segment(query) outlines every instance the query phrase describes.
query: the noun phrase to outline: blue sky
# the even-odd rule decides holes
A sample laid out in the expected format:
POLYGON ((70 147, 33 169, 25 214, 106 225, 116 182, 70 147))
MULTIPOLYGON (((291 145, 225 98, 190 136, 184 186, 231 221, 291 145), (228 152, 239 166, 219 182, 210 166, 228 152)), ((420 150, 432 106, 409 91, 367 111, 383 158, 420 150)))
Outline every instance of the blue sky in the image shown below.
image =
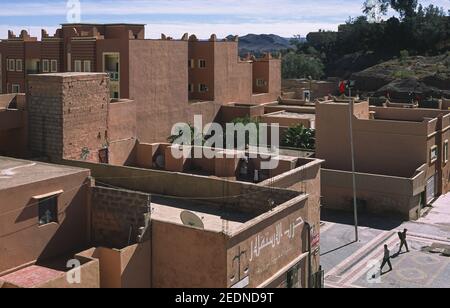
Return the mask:
MULTIPOLYGON (((120 22, 143 23, 147 24, 147 38, 157 38, 162 33, 176 37, 181 37, 184 32, 194 33, 203 38, 209 37, 210 33, 216 33, 220 38, 230 34, 244 35, 250 33, 272 33, 288 37, 298 34, 305 35, 309 32, 320 29, 333 30, 347 19, 361 14, 363 0, 80 0, 81 6, 81 22, 111 23, 120 22)), ((41 28, 46 28, 50 32, 54 31, 59 24, 67 22, 67 2, 77 0, 46 0, 42 1, 22 0, 2 0, 0 15, 0 38, 6 37, 7 29, 14 29, 17 33, 21 29, 26 29, 35 35, 39 34, 41 28)), ((421 0, 423 5, 434 4, 450 10, 450 0, 421 0)))

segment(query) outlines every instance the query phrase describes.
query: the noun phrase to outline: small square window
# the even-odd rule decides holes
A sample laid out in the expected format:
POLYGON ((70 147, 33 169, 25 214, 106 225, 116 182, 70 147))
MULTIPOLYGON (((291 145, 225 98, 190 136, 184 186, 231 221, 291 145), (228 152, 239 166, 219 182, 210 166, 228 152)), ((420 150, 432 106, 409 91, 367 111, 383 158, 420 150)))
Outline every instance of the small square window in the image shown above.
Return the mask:
POLYGON ((82 72, 82 61, 78 60, 75 60, 74 63, 74 67, 75 65, 74 70, 76 72, 82 72))
POLYGON ((15 66, 17 72, 21 72, 23 69, 23 61, 21 59, 17 59, 16 62, 15 66))
POLYGON ((50 67, 49 67, 50 65, 49 60, 45 59, 42 62, 42 72, 47 73, 50 71, 50 67))
POLYGON ((199 92, 207 92, 209 91, 208 86, 204 84, 200 84, 199 87, 199 92))
POLYGON ((83 62, 84 66, 84 72, 91 72, 91 61, 87 60, 83 62))
POLYGON ((200 59, 199 62, 199 68, 205 68, 207 67, 206 62, 206 60, 200 59))
POLYGON ((265 80, 261 79, 257 79, 256 83, 257 85, 257 87, 264 87, 266 84, 265 80))
POLYGON ((16 84, 12 84, 12 89, 11 87, 12 93, 20 93, 20 85, 16 84))
POLYGON ((54 72, 58 72, 58 61, 56 60, 51 60, 51 72, 56 73, 54 72))
POLYGON ((39 226, 48 225, 46 224, 54 223, 58 223, 58 209, 57 205, 58 201, 58 196, 53 196, 51 197, 45 198, 38 201, 39 219, 39 226))
POLYGON ((438 158, 438 147, 436 146, 434 146, 431 148, 431 152, 430 157, 431 163, 435 162, 438 158))

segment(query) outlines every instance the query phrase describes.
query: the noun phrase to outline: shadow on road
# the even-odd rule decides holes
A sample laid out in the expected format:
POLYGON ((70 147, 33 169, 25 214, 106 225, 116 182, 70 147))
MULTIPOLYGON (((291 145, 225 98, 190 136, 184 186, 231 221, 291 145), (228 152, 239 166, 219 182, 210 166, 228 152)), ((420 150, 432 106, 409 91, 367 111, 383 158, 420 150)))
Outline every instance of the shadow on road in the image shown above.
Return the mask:
MULTIPOLYGON (((362 213, 358 215, 358 223, 360 227, 367 227, 372 229, 376 229, 385 231, 389 231, 397 228, 405 222, 402 220, 393 218, 378 216, 371 214, 362 213)), ((321 214, 321 220, 325 222, 329 222, 347 225, 354 225, 354 218, 353 213, 326 209, 322 209, 321 214)))
POLYGON ((343 245, 334 249, 321 254, 320 256, 322 257, 326 255, 330 254, 344 248, 352 245, 353 244, 357 243, 358 242, 354 241, 353 242, 343 245))

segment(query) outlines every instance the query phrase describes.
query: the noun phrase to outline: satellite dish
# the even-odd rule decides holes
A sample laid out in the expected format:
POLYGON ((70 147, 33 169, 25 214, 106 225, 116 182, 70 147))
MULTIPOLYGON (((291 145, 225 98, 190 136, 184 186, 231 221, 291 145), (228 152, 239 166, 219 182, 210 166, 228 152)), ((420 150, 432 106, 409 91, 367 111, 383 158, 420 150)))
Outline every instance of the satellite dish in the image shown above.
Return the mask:
POLYGON ((189 211, 185 211, 180 214, 180 216, 181 220, 185 226, 193 227, 196 228, 200 229, 204 229, 204 224, 201 218, 200 218, 195 214, 189 211))

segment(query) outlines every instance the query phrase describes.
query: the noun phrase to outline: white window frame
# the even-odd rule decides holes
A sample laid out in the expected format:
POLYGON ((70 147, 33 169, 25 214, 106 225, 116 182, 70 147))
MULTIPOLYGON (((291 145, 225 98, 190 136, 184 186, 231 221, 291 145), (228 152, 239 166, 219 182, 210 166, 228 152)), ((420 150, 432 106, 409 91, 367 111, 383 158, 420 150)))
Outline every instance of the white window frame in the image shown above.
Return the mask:
POLYGON ((189 84, 188 87, 188 92, 190 93, 194 93, 195 88, 194 84, 189 84))
POLYGON ((198 66, 200 69, 204 69, 207 68, 207 61, 203 59, 199 59, 198 62, 198 66))
POLYGON ((58 72, 58 61, 56 60, 51 60, 50 63, 50 70, 53 74, 54 73, 58 72))
POLYGON ((11 87, 11 93, 20 93, 20 85, 18 84, 12 84, 11 87), (14 88, 18 89, 16 90, 18 91, 14 91, 14 88))
POLYGON ((449 161, 449 141, 448 139, 444 141, 444 147, 443 151, 444 155, 443 156, 444 162, 446 165, 449 161))
POLYGON ((22 72, 23 70, 23 60, 21 59, 16 59, 15 64, 15 70, 18 72, 22 72))
POLYGON ((8 71, 12 72, 15 71, 15 67, 16 63, 15 59, 8 59, 8 71))
POLYGON ((82 72, 82 61, 80 60, 75 60, 74 63, 74 72, 82 72))
POLYGON ((86 61, 83 61, 83 68, 84 72, 92 72, 92 61, 88 60, 84 60, 86 61))
POLYGON ((205 93, 209 92, 209 89, 207 85, 205 84, 199 84, 198 89, 200 93, 205 93), (206 87, 205 88, 203 91, 202 86, 206 87))
POLYGON ((438 159, 439 154, 438 147, 436 144, 435 146, 431 147, 430 152, 430 162, 433 163, 437 161, 438 159))
POLYGON ((47 73, 50 72, 50 61, 47 59, 43 59, 42 62, 42 71, 43 73, 47 73))
POLYGON ((266 81, 263 79, 257 79, 256 82, 257 87, 265 87, 266 85, 266 81))

